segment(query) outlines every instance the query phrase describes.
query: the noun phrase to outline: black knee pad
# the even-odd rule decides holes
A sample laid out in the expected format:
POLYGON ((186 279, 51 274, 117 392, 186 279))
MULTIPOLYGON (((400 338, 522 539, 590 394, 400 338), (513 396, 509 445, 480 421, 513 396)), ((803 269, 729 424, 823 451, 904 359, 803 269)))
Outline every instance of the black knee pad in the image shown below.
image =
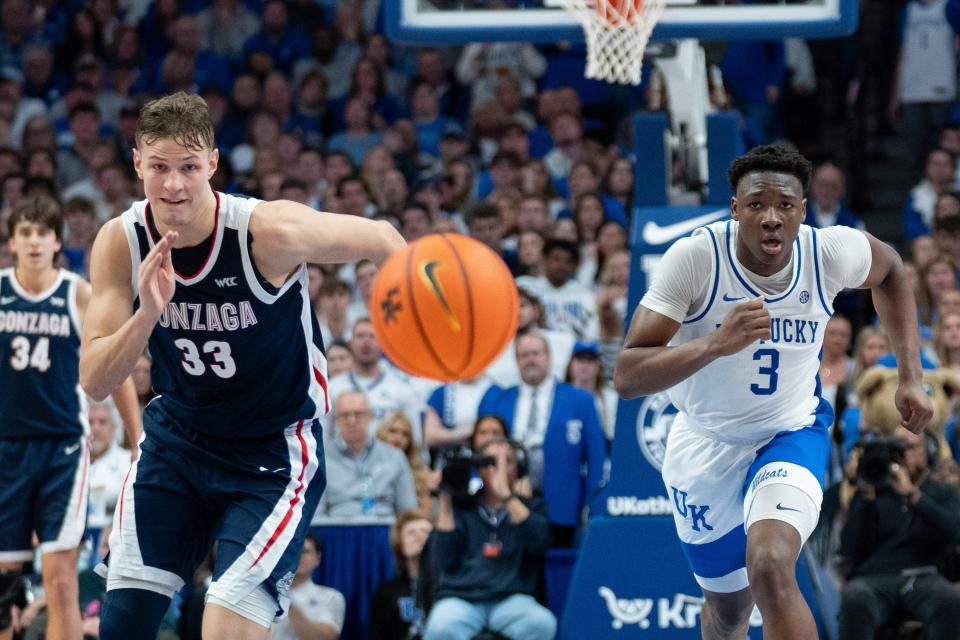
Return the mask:
POLYGON ((22 570, 18 569, 17 570, 5 569, 0 568, 0 631, 6 631, 11 625, 12 619, 11 614, 11 610, 14 604, 23 605, 24 596, 24 586, 21 578, 22 574, 22 570))

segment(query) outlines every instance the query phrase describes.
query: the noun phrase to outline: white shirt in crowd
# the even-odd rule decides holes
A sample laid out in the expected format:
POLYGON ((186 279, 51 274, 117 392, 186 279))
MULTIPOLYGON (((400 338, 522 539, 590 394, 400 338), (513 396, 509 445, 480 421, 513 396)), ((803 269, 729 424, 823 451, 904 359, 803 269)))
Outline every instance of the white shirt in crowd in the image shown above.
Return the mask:
MULTIPOLYGON (((324 623, 336 629, 337 633, 341 632, 345 615, 345 600, 343 595, 337 590, 308 581, 291 588, 289 595, 292 607, 296 607, 311 623, 324 623)), ((273 631, 271 636, 272 640, 298 640, 287 618, 273 625, 273 631)))
POLYGON ((88 527, 102 529, 111 524, 115 508, 118 501, 125 475, 131 463, 131 452, 115 444, 111 444, 110 448, 100 457, 91 464, 89 480, 90 484, 88 527))
POLYGON ((596 341, 599 336, 599 321, 595 293, 575 279, 570 279, 560 287, 554 287, 545 276, 534 277, 528 276, 521 276, 516 279, 518 287, 522 287, 538 298, 544 304, 546 327, 550 329, 571 332, 580 341, 596 341))

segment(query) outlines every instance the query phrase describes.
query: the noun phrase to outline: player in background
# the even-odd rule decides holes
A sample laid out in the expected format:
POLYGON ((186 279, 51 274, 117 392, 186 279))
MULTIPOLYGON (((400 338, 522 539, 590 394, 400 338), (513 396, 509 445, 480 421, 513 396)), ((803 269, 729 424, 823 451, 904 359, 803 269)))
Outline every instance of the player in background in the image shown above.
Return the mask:
MULTIPOLYGON (((0 639, 12 637, 12 610, 23 563, 34 558, 32 535, 36 531, 42 560, 42 578, 49 616, 47 639, 79 639, 81 635, 77 574, 78 548, 86 525, 89 469, 88 430, 85 396, 80 388, 78 365, 82 324, 90 297, 90 285, 76 274, 56 267, 62 244, 63 212, 60 203, 44 195, 23 199, 8 219, 9 248, 16 257, 16 266, 0 270, 0 502, 0 639)), ((120 378, 123 383, 113 395, 135 457, 140 434, 140 413, 132 380, 120 378)))
POLYGON ((921 383, 918 330, 913 296, 897 252, 867 234, 844 226, 817 230, 802 225, 811 166, 803 156, 780 147, 759 147, 731 163, 728 173, 734 194, 731 200, 732 220, 716 222, 675 243, 664 256, 652 286, 638 305, 615 369, 615 387, 628 399, 666 390, 679 411, 668 438, 663 475, 684 551, 705 597, 701 626, 704 639, 743 638, 754 601, 762 612, 764 639, 815 639, 816 625, 796 583, 795 564, 801 548, 818 521, 829 446, 827 427, 833 422, 832 407, 820 397, 819 354, 834 295, 846 287, 870 288, 880 319, 889 333, 900 366, 896 403, 906 428, 918 434, 928 422, 932 409, 921 383))
POLYGON ((306 263, 346 263, 366 257, 380 263, 406 243, 388 222, 319 212, 293 201, 266 202, 215 192, 209 184, 220 160, 208 109, 201 97, 178 93, 145 104, 138 122, 133 164, 147 198, 103 226, 94 245, 90 267, 92 290, 80 368, 82 385, 95 398, 103 397, 132 371, 141 352, 148 345, 152 359, 151 377, 158 397, 145 407, 141 456, 128 475, 115 515, 100 638, 106 640, 153 639, 171 597, 192 575, 215 542, 218 552, 202 625, 204 639, 267 639, 272 623, 284 613, 310 519, 325 485, 320 420, 331 408, 319 327, 309 299, 306 263))

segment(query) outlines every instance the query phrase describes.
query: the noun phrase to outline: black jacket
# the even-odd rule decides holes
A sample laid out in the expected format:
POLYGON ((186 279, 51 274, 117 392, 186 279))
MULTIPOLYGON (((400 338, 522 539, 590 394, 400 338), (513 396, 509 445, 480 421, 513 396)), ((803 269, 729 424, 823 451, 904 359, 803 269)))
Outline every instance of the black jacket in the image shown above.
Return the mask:
POLYGON ((910 506, 907 496, 901 496, 888 487, 879 488, 875 501, 865 501, 858 492, 851 503, 846 523, 841 534, 841 553, 847 568, 848 577, 863 575, 898 573, 905 569, 935 565, 940 555, 952 545, 960 543, 960 493, 952 486, 929 480, 920 485, 921 497, 915 506, 910 506))

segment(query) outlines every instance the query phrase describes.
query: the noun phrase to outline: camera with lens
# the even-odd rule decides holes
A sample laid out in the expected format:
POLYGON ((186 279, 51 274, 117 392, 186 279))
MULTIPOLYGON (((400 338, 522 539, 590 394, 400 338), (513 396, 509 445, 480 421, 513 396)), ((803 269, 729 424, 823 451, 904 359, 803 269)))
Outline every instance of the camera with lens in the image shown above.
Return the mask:
POLYGON ((471 499, 470 482, 474 470, 495 465, 496 461, 494 457, 485 455, 475 454, 465 450, 458 450, 442 454, 441 489, 451 495, 455 501, 464 502, 471 499))
POLYGON ((878 487, 888 484, 891 471, 891 464, 896 463, 903 464, 906 450, 906 444, 902 439, 894 437, 879 437, 858 442, 856 446, 862 451, 858 461, 858 467, 857 472, 858 478, 871 485, 878 487))

